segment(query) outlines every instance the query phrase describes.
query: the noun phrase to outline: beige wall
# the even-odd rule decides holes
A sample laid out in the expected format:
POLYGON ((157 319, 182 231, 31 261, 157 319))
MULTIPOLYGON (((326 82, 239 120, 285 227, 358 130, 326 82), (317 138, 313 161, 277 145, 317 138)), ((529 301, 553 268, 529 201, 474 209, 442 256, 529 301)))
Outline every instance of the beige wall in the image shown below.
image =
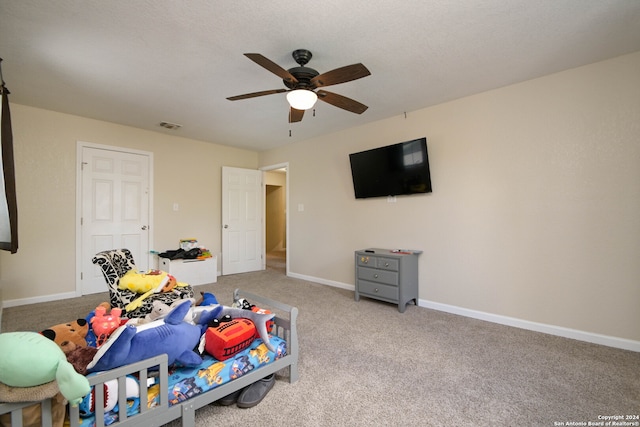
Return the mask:
POLYGON ((355 128, 260 154, 240 150, 48 111, 12 104, 18 191, 20 248, 16 256, 0 251, 0 283, 5 301, 41 298, 75 291, 75 236, 76 140, 154 152, 155 249, 173 248, 179 238, 193 235, 215 252, 220 251, 220 167, 224 165, 252 168, 289 162, 289 206, 304 204, 304 211, 290 208, 289 241, 290 270, 295 274, 334 284, 353 285, 353 250, 371 246, 420 249, 420 300, 640 342, 640 214, 640 52, 436 106, 355 128), (422 136, 427 136, 434 190, 433 194, 398 198, 395 204, 383 199, 354 200, 347 154, 422 136), (187 187, 182 180, 191 170, 198 184, 187 187), (172 211, 173 202, 180 203, 180 212, 172 211))
POLYGON ((216 254, 221 251, 221 166, 257 168, 258 156, 255 152, 190 140, 162 133, 157 133, 20 105, 12 104, 12 112, 19 218, 19 252, 14 255, 0 251, 0 279, 4 301, 36 298, 75 292, 76 284, 76 157, 77 141, 124 147, 152 152, 154 161, 154 214, 153 235, 155 250, 177 249, 180 238, 195 237, 216 254), (179 211, 173 211, 173 203, 179 203, 179 211))
POLYGON ((291 273, 338 284, 354 284, 353 250, 369 247, 421 249, 419 297, 422 301, 630 340, 640 341, 640 121, 640 52, 488 92, 395 117, 261 154, 261 165, 289 162, 290 207, 304 204, 304 212, 290 208, 289 251, 291 273), (386 198, 354 200, 348 153, 427 136, 434 193, 398 198, 396 203, 387 203, 386 198))

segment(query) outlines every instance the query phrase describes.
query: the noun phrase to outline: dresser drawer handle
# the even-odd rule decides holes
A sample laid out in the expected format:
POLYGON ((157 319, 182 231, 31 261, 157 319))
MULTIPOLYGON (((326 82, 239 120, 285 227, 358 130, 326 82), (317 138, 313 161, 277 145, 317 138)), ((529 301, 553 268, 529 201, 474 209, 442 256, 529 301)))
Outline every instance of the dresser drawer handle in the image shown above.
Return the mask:
POLYGON ((385 264, 385 267, 389 267, 389 263, 387 261, 385 264))
POLYGON ((379 290, 380 289, 376 288, 375 287, 374 292, 378 293, 376 292, 379 292, 379 290))
POLYGON ((374 274, 374 278, 378 279, 377 278, 379 277, 378 274, 374 274))

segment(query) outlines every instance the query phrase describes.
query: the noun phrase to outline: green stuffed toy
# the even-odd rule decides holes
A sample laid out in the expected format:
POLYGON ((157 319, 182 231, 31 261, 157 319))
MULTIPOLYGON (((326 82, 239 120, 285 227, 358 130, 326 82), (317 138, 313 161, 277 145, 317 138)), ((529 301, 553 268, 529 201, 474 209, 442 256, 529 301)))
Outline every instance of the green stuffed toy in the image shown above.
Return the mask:
POLYGON ((73 367, 67 360, 63 351, 55 342, 36 332, 11 332, 7 333, 0 333, 0 382, 11 387, 31 387, 41 385, 56 380, 61 393, 72 405, 76 406, 82 401, 82 397, 89 393, 90 389, 89 381, 83 376, 77 373, 73 367))

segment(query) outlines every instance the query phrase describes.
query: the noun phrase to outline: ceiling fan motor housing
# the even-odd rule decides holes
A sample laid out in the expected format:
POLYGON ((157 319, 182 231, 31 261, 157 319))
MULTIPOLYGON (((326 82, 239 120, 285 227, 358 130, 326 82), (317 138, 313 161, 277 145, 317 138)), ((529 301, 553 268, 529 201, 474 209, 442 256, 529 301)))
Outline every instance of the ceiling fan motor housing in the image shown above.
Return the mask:
POLYGON ((282 82, 290 89, 306 89, 304 88, 313 89, 310 80, 319 75, 319 72, 314 69, 307 67, 302 66, 300 67, 293 67, 287 71, 296 78, 298 82, 296 83, 285 80, 282 82))
POLYGON ((320 74, 314 69, 304 66, 312 59, 312 54, 309 50, 303 49, 298 49, 292 52, 292 56, 296 63, 300 65, 299 67, 294 67, 286 70, 298 80, 298 83, 294 83, 283 79, 284 85, 290 89, 314 89, 310 83, 310 80, 320 74))

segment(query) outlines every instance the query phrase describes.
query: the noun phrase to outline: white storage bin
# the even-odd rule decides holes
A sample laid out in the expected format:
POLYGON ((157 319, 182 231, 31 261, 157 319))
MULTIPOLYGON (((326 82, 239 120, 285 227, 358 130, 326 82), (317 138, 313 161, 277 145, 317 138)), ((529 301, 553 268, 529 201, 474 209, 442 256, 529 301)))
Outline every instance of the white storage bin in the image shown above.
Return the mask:
POLYGON ((174 276, 178 282, 184 282, 190 285, 195 286, 217 282, 217 259, 214 255, 213 257, 200 260, 196 259, 182 260, 184 259, 171 260, 167 258, 160 258, 159 268, 174 276))

